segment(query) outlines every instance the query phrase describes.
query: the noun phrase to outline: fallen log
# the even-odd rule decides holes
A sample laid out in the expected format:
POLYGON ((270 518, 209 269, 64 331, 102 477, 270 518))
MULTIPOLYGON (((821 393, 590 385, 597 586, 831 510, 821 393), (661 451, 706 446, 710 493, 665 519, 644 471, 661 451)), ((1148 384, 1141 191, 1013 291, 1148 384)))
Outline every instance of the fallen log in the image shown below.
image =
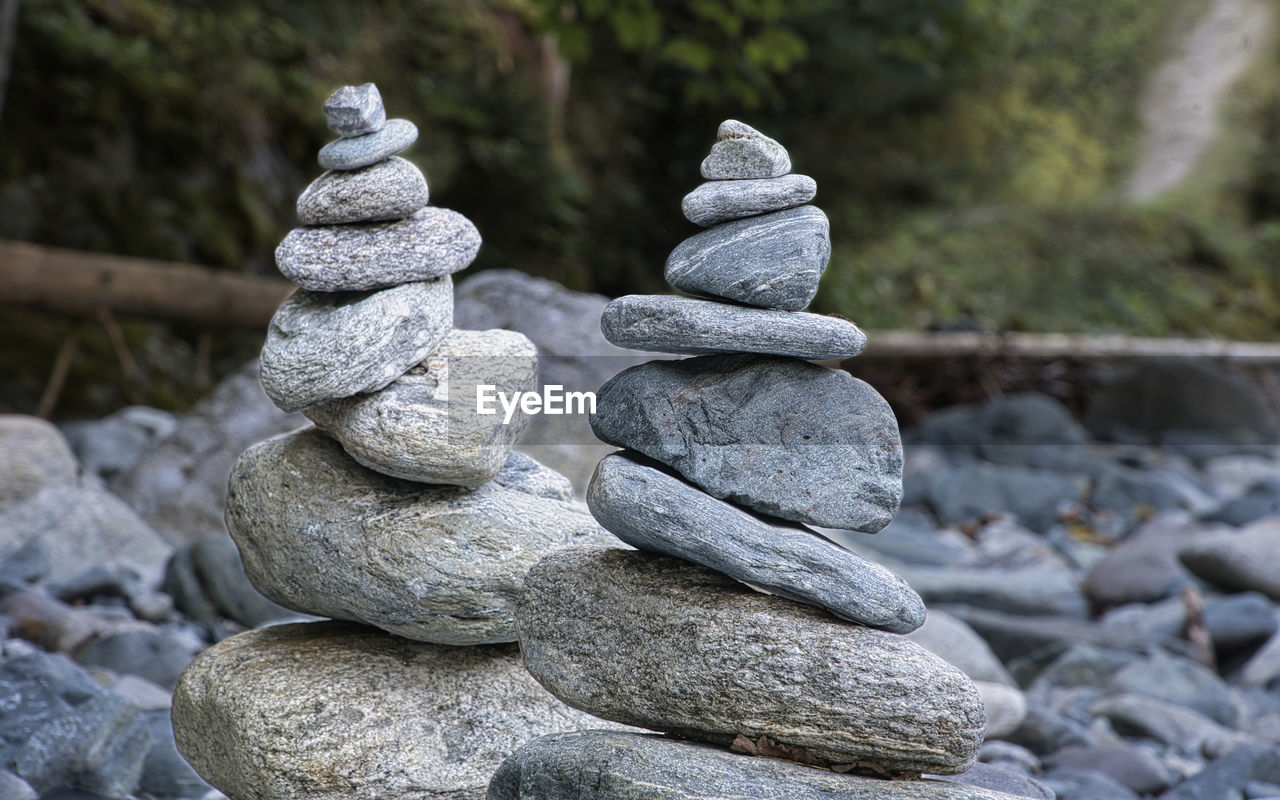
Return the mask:
POLYGON ((1169 358, 1196 357, 1262 363, 1280 363, 1280 343, 1235 341, 1215 339, 1149 338, 1122 335, 1031 333, 898 331, 867 331, 868 342, 861 357, 880 358, 927 358, 994 357, 1040 359, 1108 360, 1130 358, 1169 358))

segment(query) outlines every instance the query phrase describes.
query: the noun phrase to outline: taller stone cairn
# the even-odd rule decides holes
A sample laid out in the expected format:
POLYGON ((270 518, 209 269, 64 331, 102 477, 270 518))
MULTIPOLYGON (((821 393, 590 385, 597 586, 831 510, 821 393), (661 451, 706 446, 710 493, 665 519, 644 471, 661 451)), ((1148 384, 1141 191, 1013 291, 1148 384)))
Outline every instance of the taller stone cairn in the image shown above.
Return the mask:
POLYGON ((376 86, 340 88, 324 105, 330 127, 342 137, 322 148, 318 161, 328 169, 297 200, 301 227, 290 232, 275 253, 280 270, 302 288, 284 302, 272 321, 260 362, 263 386, 277 405, 309 416, 317 426, 260 443, 243 453, 230 478, 227 521, 251 580, 263 594, 291 609, 336 620, 257 629, 229 638, 201 654, 182 675, 171 712, 179 750, 206 780, 234 800, 414 800, 479 797, 500 761, 528 739, 600 723, 564 705, 538 686, 519 663, 513 614, 524 573, 541 557, 566 544, 604 541, 609 538, 575 502, 568 480, 511 449, 526 420, 475 414, 475 391, 482 382, 507 392, 535 389, 536 349, 514 331, 453 331, 451 274, 471 264, 481 237, 465 216, 429 205, 427 181, 415 165, 395 155, 414 143, 418 130, 407 120, 387 119, 376 86))
POLYGON ((707 229, 678 245, 667 260, 665 277, 673 287, 700 296, 623 296, 606 307, 601 322, 605 336, 617 346, 696 357, 650 362, 625 370, 602 386, 591 422, 597 437, 626 449, 601 460, 587 491, 588 506, 601 525, 638 550, 571 548, 546 557, 532 568, 516 615, 525 664, 541 684, 566 703, 601 717, 678 737, 599 731, 552 735, 530 743, 504 762, 489 785, 490 800, 577 798, 922 798, 988 800, 1006 795, 963 783, 920 777, 962 773, 972 765, 986 725, 980 695, 966 675, 903 636, 924 622, 924 602, 898 575, 823 538, 810 524, 875 534, 892 520, 902 494, 902 449, 896 421, 887 403, 863 381, 809 360, 855 357, 866 339, 849 320, 801 312, 814 297, 830 251, 828 219, 809 202, 817 191, 813 179, 794 174, 785 148, 740 122, 726 121, 701 171, 707 181, 683 199, 684 216, 707 229))

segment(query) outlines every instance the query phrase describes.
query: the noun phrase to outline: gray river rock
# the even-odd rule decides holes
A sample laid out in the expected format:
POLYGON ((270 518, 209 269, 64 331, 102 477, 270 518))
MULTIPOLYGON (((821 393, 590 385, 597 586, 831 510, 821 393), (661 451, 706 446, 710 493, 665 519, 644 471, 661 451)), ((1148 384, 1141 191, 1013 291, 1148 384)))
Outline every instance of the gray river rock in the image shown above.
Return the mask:
POLYGON ((720 124, 717 133, 717 140, 710 153, 703 161, 700 168, 701 176, 709 180, 774 178, 787 174, 792 168, 787 150, 775 140, 762 134, 750 126, 735 120, 726 120, 720 124))
POLYGON ((382 129, 386 123, 385 108, 379 91, 374 83, 367 83, 360 85, 344 86, 333 92, 323 105, 328 126, 334 132, 343 137, 353 137, 376 132, 382 129))
POLYGON ((733 220, 786 209, 807 203, 816 196, 816 182, 808 176, 793 174, 776 178, 747 180, 711 181, 702 184, 685 196, 682 202, 683 215, 691 222, 706 227, 733 220))
POLYGON ((404 151, 418 139, 418 128, 406 119, 390 119, 377 131, 361 135, 341 138, 328 143, 319 151, 317 161, 325 169, 352 170, 371 165, 404 151))
POLYGON ((298 198, 296 208, 299 220, 304 225, 329 225, 405 219, 429 204, 429 192, 425 176, 413 163, 397 156, 364 168, 350 171, 327 171, 311 183, 298 198))

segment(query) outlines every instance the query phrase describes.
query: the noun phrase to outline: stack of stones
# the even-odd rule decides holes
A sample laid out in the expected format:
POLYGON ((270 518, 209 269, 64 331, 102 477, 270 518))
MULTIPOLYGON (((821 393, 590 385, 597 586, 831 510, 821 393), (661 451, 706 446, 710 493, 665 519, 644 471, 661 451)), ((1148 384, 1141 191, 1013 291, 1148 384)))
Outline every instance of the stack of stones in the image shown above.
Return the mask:
POLYGON ((374 85, 341 88, 324 106, 330 125, 341 137, 320 151, 320 164, 329 168, 298 199, 299 227, 276 250, 279 269, 302 288, 284 302, 271 324, 261 360, 262 383, 277 406, 305 413, 317 426, 255 444, 241 455, 230 479, 227 522, 251 581, 264 595, 296 611, 338 620, 257 629, 223 641, 198 657, 181 677, 172 708, 179 750, 205 779, 233 800, 374 800, 480 796, 501 759, 535 736, 579 729, 591 719, 555 700, 521 667, 515 641, 514 608, 525 572, 539 558, 564 545, 608 539, 574 498, 568 480, 511 449, 526 420, 476 414, 476 386, 488 383, 507 393, 535 389, 536 351, 526 337, 510 331, 453 331, 451 274, 471 264, 481 242, 474 225, 456 212, 429 206, 426 181, 415 165, 394 155, 413 143, 417 129, 405 120, 388 120, 374 85))
POLYGON ((599 438, 626 449, 599 462, 586 501, 599 523, 638 550, 575 548, 547 556, 530 571, 517 615, 520 643, 528 670, 559 699, 597 716, 679 737, 597 731, 554 735, 532 742, 504 762, 490 785, 491 800, 567 798, 997 798, 1005 795, 963 783, 920 777, 962 773, 972 765, 984 731, 984 711, 976 687, 963 673, 902 636, 923 624, 925 609, 920 597, 897 575, 825 539, 809 525, 876 533, 890 521, 902 496, 902 447, 891 408, 871 387, 846 373, 810 361, 858 355, 866 338, 849 320, 800 312, 815 295, 830 252, 828 220, 811 204, 816 183, 791 171, 785 148, 740 122, 726 121, 701 171, 707 181, 684 198, 685 216, 710 228, 676 246, 665 267, 670 285, 701 296, 627 296, 613 301, 602 314, 603 334, 620 347, 697 356, 647 363, 625 370, 601 387, 592 426, 599 438))

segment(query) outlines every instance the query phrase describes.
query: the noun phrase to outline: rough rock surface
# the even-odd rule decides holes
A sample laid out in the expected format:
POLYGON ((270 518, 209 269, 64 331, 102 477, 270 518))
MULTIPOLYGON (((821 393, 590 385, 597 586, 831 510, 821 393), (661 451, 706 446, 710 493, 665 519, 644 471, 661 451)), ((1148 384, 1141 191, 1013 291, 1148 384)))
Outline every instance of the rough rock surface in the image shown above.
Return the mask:
POLYGON ((902 452, 896 420, 887 402, 868 385, 846 373, 795 359, 749 355, 713 355, 682 360, 650 362, 624 371, 600 388, 591 427, 602 440, 635 450, 670 466, 711 495, 781 518, 835 528, 875 532, 886 526, 896 511, 902 495, 902 452))
POLYGON ((409 641, 361 626, 324 622, 262 628, 229 638, 206 651, 184 672, 173 701, 174 728, 179 750, 204 778, 231 798, 308 798, 312 800, 479 800, 499 762, 525 742, 542 735, 579 729, 600 723, 559 703, 528 676, 514 646, 455 648, 409 641))
POLYGON ((609 540, 582 507, 538 493, 548 484, 528 475, 525 456, 513 454, 513 481, 499 479, 476 489, 421 484, 387 477, 355 464, 334 440, 310 429, 261 443, 245 451, 231 476, 227 512, 228 527, 241 550, 245 571, 258 590, 283 606, 307 613, 366 623, 407 638, 449 644, 475 644, 515 640, 513 614, 525 571, 542 556, 568 544, 592 544, 609 540))
POLYGON ((378 131, 357 136, 340 138, 325 145, 318 153, 318 164, 327 169, 352 170, 371 165, 404 151, 418 139, 418 129, 413 123, 403 119, 389 119, 378 131))
POLYGON ((704 183, 685 196, 682 202, 683 215, 691 222, 706 227, 729 221, 794 207, 811 201, 816 195, 816 182, 808 176, 793 174, 771 179, 724 181, 711 181, 704 183))
POLYGON ((396 221, 332 226, 294 228, 275 250, 276 263, 283 276, 304 289, 323 292, 362 291, 438 278, 464 269, 475 259, 482 239, 472 222, 459 213, 429 205, 405 219, 396 221))
POLYGON ((632 546, 697 563, 779 596, 823 608, 842 618, 897 633, 907 633, 919 627, 925 619, 925 605, 904 580, 885 567, 865 559, 825 539, 805 527, 761 518, 714 498, 649 462, 645 463, 620 454, 606 456, 599 464, 586 496, 593 516, 607 529, 632 546))
POLYGON ((782 145, 745 124, 735 120, 726 120, 718 127, 717 140, 710 153, 703 161, 700 168, 701 176, 709 180, 746 179, 763 179, 779 177, 791 171, 791 164, 788 153, 782 145))
POLYGON ((788 798, 792 800, 1012 800, 1011 795, 945 780, 893 781, 844 775, 784 760, 736 754, 723 749, 650 735, 591 730, 545 736, 526 744, 502 763, 489 785, 489 800, 739 800, 743 798, 788 798))
POLYGON ((965 675, 904 637, 844 622, 814 608, 753 591, 712 570, 665 557, 630 551, 574 548, 545 557, 528 572, 518 612, 519 636, 526 666, 543 685, 567 703, 607 719, 725 745, 739 735, 756 742, 762 735, 784 745, 803 748, 819 760, 894 773, 959 773, 971 766, 981 740, 985 720, 978 691, 965 675))
POLYGON ((1235 590, 1253 590, 1265 594, 1273 600, 1280 601, 1280 520, 1270 517, 1239 532, 1219 532, 1194 541, 1179 549, 1179 560, 1192 572, 1202 578, 1235 590))
POLYGON ((665 278, 672 287, 694 294, 724 298, 753 306, 798 311, 806 307, 816 295, 820 278, 830 257, 829 223, 824 213, 813 205, 790 209, 723 224, 697 234, 685 240, 672 251, 665 265, 665 278))
POLYGON ((413 163, 397 156, 364 168, 350 171, 328 171, 311 183, 298 198, 296 209, 302 225, 325 225, 396 220, 408 217, 429 204, 429 192, 425 176, 413 163))
POLYGON ((359 85, 345 86, 333 92, 324 104, 324 110, 329 129, 343 137, 353 137, 375 132, 382 129, 386 122, 385 108, 379 91, 373 82, 359 85))
POLYGON ((753 308, 688 297, 660 295, 629 295, 611 301, 601 316, 601 329, 609 342, 628 349, 684 354, 703 354, 721 352, 745 352, 780 355, 813 360, 850 358, 859 354, 865 345, 867 337, 854 323, 841 317, 753 308))
POLYGON ((80 469, 67 441, 54 425, 37 417, 21 415, 0 415, 0 510, 12 505, 49 484, 74 481, 80 469))
POLYGON ((369 293, 337 293, 298 291, 285 300, 271 320, 260 363, 262 385, 269 397, 283 410, 294 411, 323 400, 346 397, 386 387, 433 352, 452 327, 452 287, 449 277, 409 284, 369 293))
POLYGON ((503 407, 494 400, 495 415, 477 414, 477 385, 488 385, 507 395, 536 391, 536 347, 521 333, 501 330, 476 331, 452 330, 428 360, 416 366, 386 388, 374 393, 317 403, 303 411, 317 426, 337 439, 356 461, 383 474, 414 481, 476 486, 491 480, 503 468, 512 447, 528 425, 529 416, 517 409, 508 422, 503 407))

